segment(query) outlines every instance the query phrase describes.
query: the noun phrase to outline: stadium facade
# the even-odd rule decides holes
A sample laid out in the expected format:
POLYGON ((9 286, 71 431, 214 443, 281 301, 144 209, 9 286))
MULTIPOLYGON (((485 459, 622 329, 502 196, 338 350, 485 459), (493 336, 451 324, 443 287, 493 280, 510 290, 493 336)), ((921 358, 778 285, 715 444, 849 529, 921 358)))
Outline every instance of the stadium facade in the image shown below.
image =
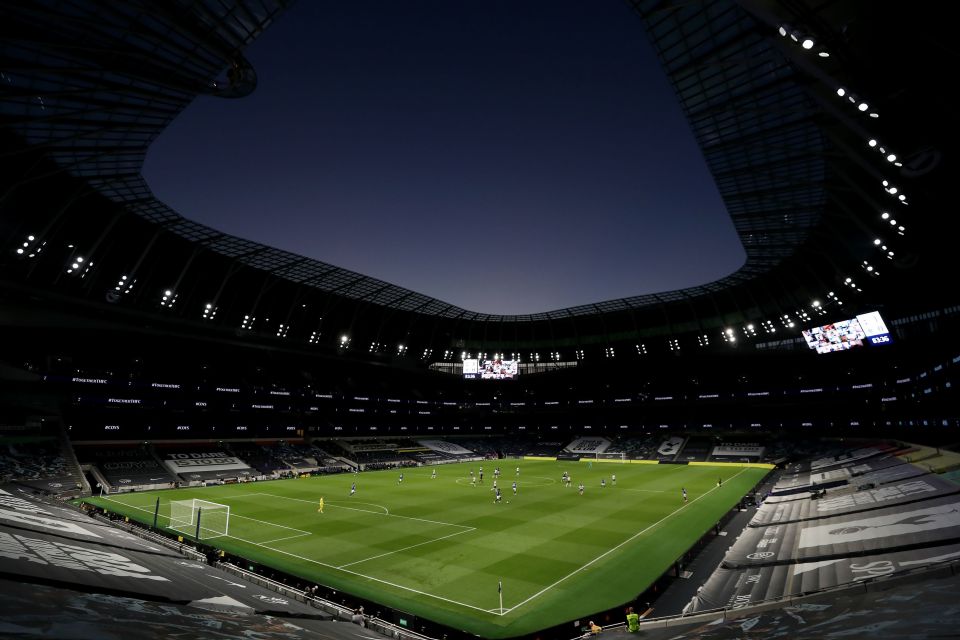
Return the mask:
MULTIPOLYGON (((773 445, 828 436, 897 437, 936 445, 955 440, 960 314, 949 212, 957 134, 944 77, 955 61, 948 6, 868 7, 856 2, 630 2, 675 90, 746 251, 745 265, 723 279, 700 286, 520 316, 503 316, 468 310, 383 281, 197 224, 155 198, 140 171, 151 142, 198 96, 240 100, 257 89, 257 71, 243 52, 273 21, 295 17, 296 7, 278 0, 151 3, 70 0, 0 4, 0 322, 3 326, 0 401, 6 427, 62 427, 62 441, 89 465, 118 470, 117 484, 134 476, 173 484, 171 467, 151 466, 161 454, 215 460, 234 476, 260 452, 248 440, 497 436, 504 453, 522 453, 529 443, 559 445, 579 437, 662 439, 668 451, 642 453, 704 461, 722 450, 721 433, 773 445), (876 312, 886 321, 885 343, 833 353, 816 354, 800 331, 876 312), (463 359, 519 359, 519 379, 500 382, 463 380, 463 359), (203 444, 202 453, 177 453, 180 441, 203 444), (133 449, 148 440, 169 449, 133 449), (132 447, 121 455, 104 443, 132 447), (214 446, 232 440, 232 452, 214 446)), ((754 570, 770 593, 788 593, 766 567, 731 565, 711 579, 698 607, 741 596, 739 578, 754 570)), ((813 461, 782 492, 818 490, 813 461)), ((950 483, 935 482, 935 497, 952 506, 950 483)), ((57 479, 36 485, 55 493, 73 480, 57 479)), ((797 522, 813 518, 807 502, 795 507, 797 522)), ((822 467, 836 472, 846 463, 838 456, 822 467)), ((876 461, 900 448, 872 448, 876 461)), ((930 536, 936 547, 952 525, 930 536)), ((780 564, 796 561, 785 549, 780 564)))
MULTIPOLYGON (((746 251, 746 263, 734 274, 702 286, 520 316, 503 316, 463 309, 397 286, 196 224, 155 198, 140 172, 149 145, 198 95, 239 99, 256 89, 256 71, 243 56, 243 49, 289 8, 285 2, 177 3, 158 7, 150 3, 41 3, 8 8, 4 22, 2 115, 4 120, 3 272, 9 289, 42 292, 48 303, 145 322, 172 323, 187 331, 319 352, 343 352, 383 360, 459 361, 462 353, 514 353, 527 361, 591 359, 683 350, 730 348, 729 336, 747 344, 796 340, 801 327, 880 307, 892 319, 949 307, 950 288, 924 285, 950 269, 949 243, 935 223, 949 176, 948 103, 937 94, 939 41, 902 28, 901 17, 878 10, 865 17, 856 3, 831 3, 828 7, 756 2, 679 5, 651 2, 634 3, 695 134, 746 251)), ((936 24, 933 15, 916 17, 918 25, 936 24)))

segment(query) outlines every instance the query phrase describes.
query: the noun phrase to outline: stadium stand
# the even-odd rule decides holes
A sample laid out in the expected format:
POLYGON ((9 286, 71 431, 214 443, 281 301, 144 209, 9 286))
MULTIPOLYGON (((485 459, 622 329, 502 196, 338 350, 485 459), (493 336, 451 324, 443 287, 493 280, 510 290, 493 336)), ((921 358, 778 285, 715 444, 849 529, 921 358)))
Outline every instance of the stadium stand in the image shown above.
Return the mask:
POLYGON ((610 441, 605 438, 579 438, 566 446, 565 449, 570 452, 585 455, 604 453, 610 445, 610 441))
POLYGON ((104 445, 75 445, 74 449, 81 464, 94 466, 111 488, 119 490, 137 488, 170 486, 178 481, 169 472, 154 456, 150 447, 142 444, 132 445, 104 445))
POLYGON ((735 461, 752 460, 759 461, 764 459, 765 447, 757 442, 725 442, 719 443, 714 446, 709 459, 715 461, 735 461))
POLYGON ((722 616, 705 614, 662 619, 641 623, 639 633, 630 633, 620 624, 603 630, 603 637, 625 640, 639 636, 651 640, 722 640, 747 637, 810 640, 825 638, 865 638, 882 637, 925 638, 954 637, 956 633, 955 603, 957 591, 960 587, 960 565, 944 561, 936 568, 893 579, 862 582, 860 587, 828 591, 801 598, 792 598, 780 604, 746 606, 726 612, 722 616))
POLYGON ((240 458, 230 454, 226 447, 220 445, 199 443, 189 444, 173 444, 166 443, 154 445, 158 457, 170 472, 184 482, 193 483, 200 483, 208 481, 234 481, 240 478, 250 478, 260 474, 240 458))
POLYGON ((710 455, 713 448, 712 439, 705 437, 690 436, 685 441, 682 448, 677 454, 675 459, 679 461, 685 461, 689 462, 696 461, 706 461, 710 455))
MULTIPOLYGON (((894 464, 883 469, 902 469, 907 472, 890 475, 886 482, 859 484, 836 483, 815 494, 775 491, 757 510, 752 519, 727 552, 719 568, 709 578, 686 609, 690 613, 718 608, 735 609, 753 604, 856 583, 866 578, 897 573, 910 568, 960 559, 957 535, 960 531, 960 485, 893 458, 894 464)), ((849 473, 849 464, 865 466, 892 448, 883 444, 819 458, 795 465, 818 470, 821 478, 837 468, 849 473)), ((791 478, 788 489, 794 486, 791 478)))
POLYGON ((685 442, 685 438, 677 436, 672 436, 661 442, 656 451, 657 458, 663 460, 674 460, 682 448, 685 442))
POLYGON ((59 438, 51 437, 11 436, 13 437, 0 437, 0 482, 16 481, 54 494, 76 494, 81 485, 80 472, 71 462, 69 454, 63 450, 63 444, 59 438))
MULTIPOLYGON (((559 467, 584 468, 564 443, 616 439, 606 451, 671 466, 635 465, 638 474, 699 472, 684 463, 766 457, 783 472, 729 499, 733 506, 690 550, 647 555, 673 564, 665 574, 639 585, 616 553, 647 541, 643 527, 617 538, 613 518, 577 535, 598 554, 581 565, 564 556, 541 575, 523 575, 529 594, 550 594, 524 610, 542 612, 563 597, 553 628, 525 628, 531 638, 570 638, 587 621, 573 611, 594 594, 582 581, 615 564, 617 596, 655 614, 682 590, 691 615, 645 622, 637 637, 666 638, 957 636, 960 538, 957 433, 960 422, 960 305, 957 300, 955 235, 947 232, 958 167, 955 107, 943 82, 957 61, 952 3, 758 2, 663 3, 656 0, 629 0, 680 103, 746 254, 741 268, 703 285, 515 316, 473 311, 342 268, 205 227, 157 199, 141 172, 151 145, 188 105, 247 96, 257 87, 257 73, 244 51, 295 7, 285 0, 153 3, 73 0, 5 3, 0 28, 0 322, 4 335, 0 382, 0 634, 16 637, 147 637, 370 638, 375 631, 331 622, 353 616, 347 607, 304 596, 302 579, 239 555, 214 567, 195 560, 194 545, 99 512, 93 517, 48 497, 89 494, 70 442, 95 476, 114 489, 164 477, 192 488, 283 470, 376 468, 448 459, 418 440, 454 441, 482 457, 568 455, 559 467), (463 380, 463 361, 487 351, 521 353, 518 378, 503 383, 463 380)), ((476 638, 467 617, 481 614, 496 636, 520 631, 525 619, 494 605, 505 561, 443 583, 436 566, 410 561, 411 594, 378 629, 388 638, 422 640, 407 624, 438 638, 476 638), (475 586, 478 600, 445 623, 419 618, 420 595, 462 583, 475 586)), ((395 576, 351 584, 350 568, 337 563, 329 597, 385 602, 395 576)), ((488 509, 514 509, 497 518, 499 549, 512 547, 518 505, 499 505, 478 491, 488 509)), ((704 503, 680 498, 670 485, 668 518, 690 525, 704 503)), ((381 543, 379 555, 434 542, 418 531, 381 543)), ((592 517, 589 491, 573 510, 545 502, 559 521, 592 517)), ((618 637, 622 607, 601 611, 604 637, 618 637)), ((279 483, 306 489, 305 514, 315 518, 315 485, 292 480, 279 483)), ((303 531, 252 542, 260 552, 275 539, 294 549, 303 531)), ((467 534, 443 532, 441 544, 468 547, 467 534)), ((153 495, 108 493, 107 505, 153 495)), ((439 523, 465 532, 484 518, 470 507, 471 526, 439 523)), ((710 487, 725 464, 701 472, 710 487)), ((654 498, 623 500, 622 514, 654 498)), ((531 540, 515 556, 537 557, 531 540)))

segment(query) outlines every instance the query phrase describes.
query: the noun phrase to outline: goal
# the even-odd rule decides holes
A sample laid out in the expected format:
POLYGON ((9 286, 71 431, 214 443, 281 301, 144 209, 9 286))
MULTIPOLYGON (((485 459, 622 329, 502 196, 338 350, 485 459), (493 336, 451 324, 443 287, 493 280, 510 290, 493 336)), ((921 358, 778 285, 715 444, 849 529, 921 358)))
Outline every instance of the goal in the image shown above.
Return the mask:
POLYGON ((627 463, 628 460, 626 452, 619 452, 617 453, 595 453, 595 460, 610 460, 619 462, 623 463, 627 463))
POLYGON ((199 534, 198 539, 206 539, 228 535, 229 529, 230 509, 228 505, 197 499, 188 500, 170 501, 170 529, 193 536, 197 535, 199 521, 199 534))

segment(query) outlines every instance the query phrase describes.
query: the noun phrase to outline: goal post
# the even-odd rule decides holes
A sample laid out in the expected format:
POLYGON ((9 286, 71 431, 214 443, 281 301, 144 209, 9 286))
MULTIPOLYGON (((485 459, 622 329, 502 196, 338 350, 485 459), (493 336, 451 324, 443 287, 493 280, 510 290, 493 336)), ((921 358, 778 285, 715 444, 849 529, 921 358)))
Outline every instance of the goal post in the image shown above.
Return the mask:
POLYGON ((628 461, 626 452, 606 453, 599 453, 600 452, 594 454, 597 461, 612 461, 616 462, 625 463, 628 461))
POLYGON ((229 535, 230 507, 226 505, 199 499, 179 500, 170 502, 169 528, 176 531, 201 539, 207 539, 229 535))

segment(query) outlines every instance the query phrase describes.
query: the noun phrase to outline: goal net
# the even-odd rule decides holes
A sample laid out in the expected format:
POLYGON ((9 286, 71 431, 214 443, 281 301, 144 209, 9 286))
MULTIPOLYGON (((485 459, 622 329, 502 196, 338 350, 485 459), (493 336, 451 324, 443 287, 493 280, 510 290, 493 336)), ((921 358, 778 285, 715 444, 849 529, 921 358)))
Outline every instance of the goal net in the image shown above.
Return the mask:
POLYGON ((618 452, 614 453, 599 453, 595 454, 597 460, 608 460, 626 463, 628 459, 625 452, 618 452))
POLYGON ((170 506, 170 529, 193 536, 197 535, 197 526, 199 521, 199 538, 206 539, 229 535, 230 506, 198 499, 189 500, 171 501, 170 506))

